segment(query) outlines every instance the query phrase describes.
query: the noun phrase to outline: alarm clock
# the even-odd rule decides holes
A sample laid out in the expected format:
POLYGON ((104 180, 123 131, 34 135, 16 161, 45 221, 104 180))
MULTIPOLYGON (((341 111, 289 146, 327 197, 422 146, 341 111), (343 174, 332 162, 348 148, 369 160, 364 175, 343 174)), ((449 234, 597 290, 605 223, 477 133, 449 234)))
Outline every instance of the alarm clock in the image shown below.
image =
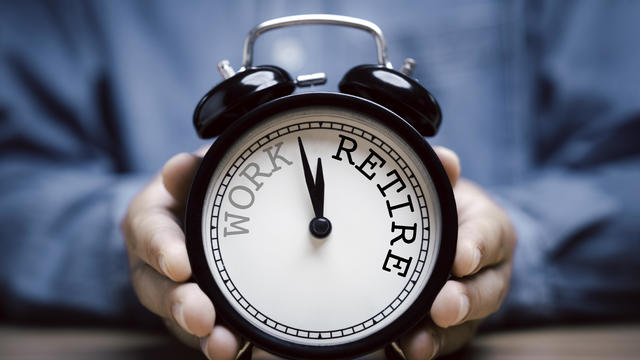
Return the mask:
POLYGON ((218 137, 204 157, 191 186, 186 209, 185 226, 188 253, 195 280, 213 302, 218 317, 234 331, 258 347, 287 358, 308 359, 347 358, 357 357, 392 343, 428 316, 431 303, 449 276, 456 247, 457 213, 452 189, 444 169, 424 136, 435 135, 441 122, 441 110, 432 95, 410 76, 414 63, 408 60, 400 71, 394 70, 387 58, 384 36, 375 24, 361 19, 334 15, 300 15, 269 20, 252 29, 245 41, 242 67, 236 73, 225 60, 218 66, 225 80, 208 92, 196 107, 193 122, 201 138, 218 137), (293 93, 296 88, 325 82, 324 73, 293 77, 277 66, 252 66, 253 44, 259 35, 272 29, 301 24, 343 25, 371 32, 377 44, 378 64, 354 66, 341 80, 338 92, 293 93))

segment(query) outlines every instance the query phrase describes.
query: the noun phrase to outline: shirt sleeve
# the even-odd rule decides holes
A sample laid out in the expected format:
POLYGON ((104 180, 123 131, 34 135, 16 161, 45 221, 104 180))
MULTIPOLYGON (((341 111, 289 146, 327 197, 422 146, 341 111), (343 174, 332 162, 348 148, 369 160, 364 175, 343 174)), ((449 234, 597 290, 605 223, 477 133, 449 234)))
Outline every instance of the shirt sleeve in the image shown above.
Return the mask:
POLYGON ((0 316, 10 320, 57 321, 71 322, 78 320, 99 318, 106 322, 148 321, 147 315, 137 303, 130 285, 125 247, 119 224, 132 197, 154 175, 130 172, 119 141, 120 136, 110 96, 108 77, 101 64, 100 40, 96 33, 91 13, 78 2, 60 6, 43 2, 18 2, 0 8, 0 192, 0 316))
POLYGON ((637 279, 640 269, 640 230, 638 224, 640 217, 640 99, 638 95, 640 51, 633 34, 640 34, 640 23, 633 18, 640 10, 637 3, 569 2, 538 3, 530 9, 528 43, 532 61, 533 110, 530 122, 532 172, 518 183, 490 189, 495 198, 508 212, 516 228, 519 240, 515 253, 511 290, 501 311, 491 320, 490 324, 528 323, 569 320, 602 319, 610 320, 640 318, 640 283, 637 279))

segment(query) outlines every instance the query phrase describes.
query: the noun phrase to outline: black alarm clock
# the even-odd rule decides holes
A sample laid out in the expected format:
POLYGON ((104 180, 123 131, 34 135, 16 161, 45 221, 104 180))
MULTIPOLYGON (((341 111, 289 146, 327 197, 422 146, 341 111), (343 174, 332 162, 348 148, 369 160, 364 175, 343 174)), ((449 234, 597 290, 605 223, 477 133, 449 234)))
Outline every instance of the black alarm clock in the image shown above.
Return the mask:
POLYGON ((245 40, 243 64, 236 74, 225 60, 218 66, 225 79, 206 94, 194 112, 194 124, 201 138, 218 137, 205 155, 193 181, 189 194, 185 222, 188 254, 195 280, 213 302, 218 315, 230 328, 255 345, 280 356, 303 359, 352 358, 372 351, 391 343, 418 324, 428 313, 434 298, 449 277, 456 246, 457 214, 452 189, 441 162, 423 136, 434 136, 441 122, 441 110, 430 93, 410 77, 413 65, 409 60, 400 72, 393 69, 387 58, 386 45, 381 30, 373 23, 355 18, 333 15, 298 15, 270 20, 255 27, 245 40), (291 95, 297 87, 325 82, 324 74, 305 75, 293 80, 286 71, 275 66, 252 66, 253 43, 262 32, 281 27, 302 24, 334 24, 364 29, 374 35, 378 50, 378 63, 353 67, 341 80, 338 93, 322 92, 291 95))

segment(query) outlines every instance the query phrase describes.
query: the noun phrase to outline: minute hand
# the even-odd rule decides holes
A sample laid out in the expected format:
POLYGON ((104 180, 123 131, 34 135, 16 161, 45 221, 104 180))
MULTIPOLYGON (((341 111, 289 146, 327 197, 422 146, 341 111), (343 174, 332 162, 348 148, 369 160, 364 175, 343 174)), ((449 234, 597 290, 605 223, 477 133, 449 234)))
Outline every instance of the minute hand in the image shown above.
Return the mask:
POLYGON ((324 199, 324 181, 321 160, 319 157, 317 162, 316 175, 317 179, 314 181, 301 138, 298 136, 298 142, 302 161, 305 179, 308 190, 316 218, 323 217, 324 199))

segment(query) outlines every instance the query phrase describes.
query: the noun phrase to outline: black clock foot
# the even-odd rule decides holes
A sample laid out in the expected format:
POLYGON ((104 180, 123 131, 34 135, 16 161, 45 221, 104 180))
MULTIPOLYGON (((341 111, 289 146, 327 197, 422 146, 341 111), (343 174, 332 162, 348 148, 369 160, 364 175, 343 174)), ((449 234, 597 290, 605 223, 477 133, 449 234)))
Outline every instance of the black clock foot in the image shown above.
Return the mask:
POLYGON ((320 238, 324 238, 330 234, 332 228, 331 223, 327 218, 323 217, 317 217, 312 219, 309 225, 309 228, 313 236, 320 238))

